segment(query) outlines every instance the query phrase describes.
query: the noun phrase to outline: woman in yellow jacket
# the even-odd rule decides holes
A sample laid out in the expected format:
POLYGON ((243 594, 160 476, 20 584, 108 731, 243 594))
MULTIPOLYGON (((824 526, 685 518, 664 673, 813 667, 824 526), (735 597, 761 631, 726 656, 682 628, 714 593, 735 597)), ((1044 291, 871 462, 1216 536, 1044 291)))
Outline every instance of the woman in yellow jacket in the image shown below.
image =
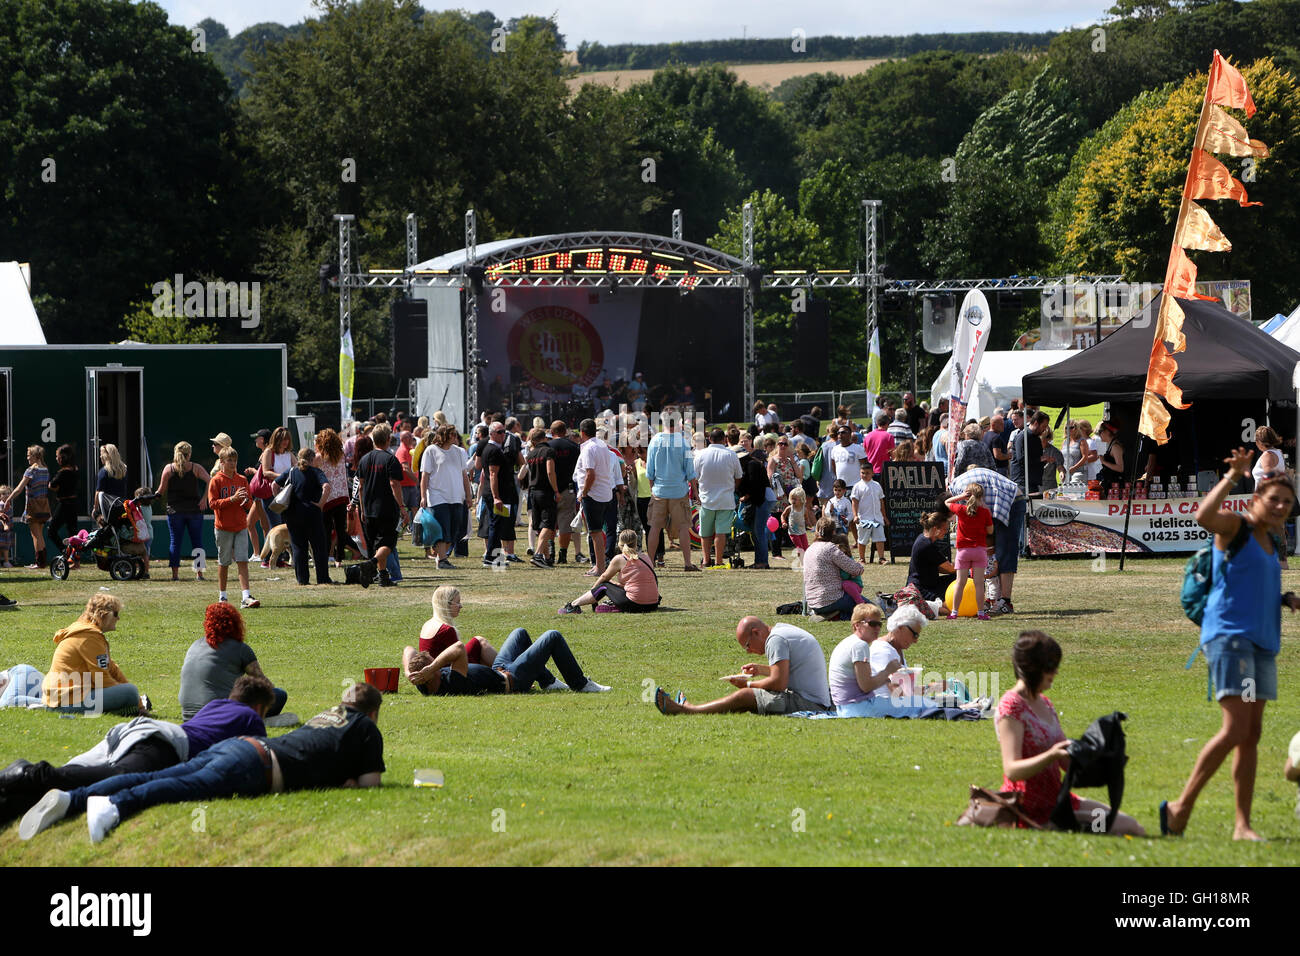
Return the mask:
POLYGON ((50 669, 42 684, 43 701, 47 707, 74 712, 109 712, 132 716, 147 713, 148 703, 111 658, 106 633, 116 629, 122 606, 120 599, 108 594, 97 594, 91 597, 78 621, 54 634, 55 649, 50 669))

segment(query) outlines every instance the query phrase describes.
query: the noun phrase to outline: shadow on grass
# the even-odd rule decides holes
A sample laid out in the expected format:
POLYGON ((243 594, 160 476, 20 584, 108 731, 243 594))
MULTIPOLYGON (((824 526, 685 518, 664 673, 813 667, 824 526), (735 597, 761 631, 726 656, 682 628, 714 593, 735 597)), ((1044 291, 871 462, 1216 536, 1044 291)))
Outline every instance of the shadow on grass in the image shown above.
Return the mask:
POLYGON ((1078 608, 1076 609, 1065 609, 1016 613, 1015 618, 1033 618, 1037 617, 1054 618, 1066 618, 1110 613, 1111 609, 1107 608, 1078 608))

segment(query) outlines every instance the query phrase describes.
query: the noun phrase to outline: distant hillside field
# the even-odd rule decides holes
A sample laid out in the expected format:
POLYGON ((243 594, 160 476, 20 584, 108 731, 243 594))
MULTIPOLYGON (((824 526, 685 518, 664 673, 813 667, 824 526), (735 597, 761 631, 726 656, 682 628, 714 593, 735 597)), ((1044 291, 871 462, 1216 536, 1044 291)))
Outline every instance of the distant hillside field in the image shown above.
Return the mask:
MULTIPOLYGON (((885 58, 827 61, 808 60, 796 62, 731 65, 727 66, 742 81, 754 87, 773 89, 787 79, 808 74, 825 72, 851 76, 861 73, 885 61, 885 58)), ((597 71, 578 74, 568 78, 567 82, 571 90, 576 90, 586 83, 595 83, 625 90, 631 85, 649 80, 657 70, 651 69, 597 71)))

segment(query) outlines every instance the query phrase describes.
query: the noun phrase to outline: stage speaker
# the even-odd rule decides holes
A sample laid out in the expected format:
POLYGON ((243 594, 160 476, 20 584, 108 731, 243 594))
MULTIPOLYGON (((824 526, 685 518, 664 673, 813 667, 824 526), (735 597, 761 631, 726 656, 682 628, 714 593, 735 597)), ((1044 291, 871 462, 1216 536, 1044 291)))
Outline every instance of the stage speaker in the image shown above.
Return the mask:
POLYGON ((809 298, 806 302, 806 312, 795 312, 794 370, 797 377, 802 380, 811 380, 810 384, 826 378, 829 373, 829 329, 830 307, 828 301, 809 298))
POLYGON ((392 364, 394 377, 398 379, 426 378, 428 374, 428 304, 426 300, 402 298, 394 302, 392 308, 392 364))
POLYGON ((956 297, 951 294, 926 294, 922 298, 922 340, 924 351, 934 354, 943 354, 952 351, 955 332, 956 310, 956 297))

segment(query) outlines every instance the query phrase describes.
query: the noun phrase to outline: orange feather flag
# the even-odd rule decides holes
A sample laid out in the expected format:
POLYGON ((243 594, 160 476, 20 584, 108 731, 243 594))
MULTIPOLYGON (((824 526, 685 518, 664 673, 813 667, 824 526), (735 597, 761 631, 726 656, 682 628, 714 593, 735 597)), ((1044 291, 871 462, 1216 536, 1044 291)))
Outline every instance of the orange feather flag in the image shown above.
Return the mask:
POLYGON ((1216 49, 1210 73, 1208 92, 1208 101, 1213 104, 1230 107, 1244 109, 1248 118, 1254 115, 1256 108, 1243 76, 1222 57, 1216 49))
MULTIPOLYGON (((1165 297, 1192 298, 1196 296, 1195 288, 1197 277, 1197 267, 1176 242, 1171 251, 1170 261, 1164 286, 1165 297)), ((1164 308, 1162 305, 1161 314, 1163 320, 1164 308)))
POLYGON ((1206 211, 1194 202, 1189 202, 1188 214, 1175 240, 1175 244, 1184 249, 1194 249, 1215 252, 1231 252, 1232 245, 1206 211))
POLYGON ((1226 167, 1218 160, 1203 150, 1194 150, 1191 167, 1189 171, 1190 199, 1235 199, 1242 207, 1263 205, 1258 202, 1250 202, 1242 183, 1234 178, 1226 167))
POLYGON ((1261 141, 1250 139, 1243 125, 1217 105, 1211 105, 1204 146, 1209 152, 1240 157, 1251 156, 1263 158, 1269 155, 1268 147, 1261 141))
POLYGON ((1171 416, 1163 403, 1182 410, 1191 406, 1183 401, 1182 390, 1172 381, 1179 368, 1165 343, 1174 342, 1174 353, 1185 350, 1185 338, 1182 332, 1182 323, 1186 315, 1166 286, 1161 302, 1154 336, 1139 423, 1139 431, 1161 444, 1168 441, 1167 429, 1171 416))

